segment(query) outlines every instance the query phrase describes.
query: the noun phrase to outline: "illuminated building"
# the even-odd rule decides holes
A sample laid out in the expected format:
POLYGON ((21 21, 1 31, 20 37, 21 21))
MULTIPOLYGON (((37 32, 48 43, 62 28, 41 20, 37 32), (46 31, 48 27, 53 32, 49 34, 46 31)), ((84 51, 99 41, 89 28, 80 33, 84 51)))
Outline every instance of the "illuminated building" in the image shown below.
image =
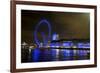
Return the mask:
POLYGON ((54 33, 52 36, 52 40, 59 40, 59 34, 54 33))

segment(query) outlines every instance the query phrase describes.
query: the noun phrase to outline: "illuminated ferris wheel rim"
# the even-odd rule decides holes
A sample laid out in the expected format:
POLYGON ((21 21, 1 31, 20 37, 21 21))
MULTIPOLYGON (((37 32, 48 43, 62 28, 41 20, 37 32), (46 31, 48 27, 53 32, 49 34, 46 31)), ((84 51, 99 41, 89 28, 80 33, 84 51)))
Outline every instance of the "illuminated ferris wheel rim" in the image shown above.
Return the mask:
POLYGON ((38 30, 41 24, 42 25, 46 25, 48 28, 48 38, 46 40, 45 38, 43 39, 47 41, 42 42, 45 43, 50 39, 51 35, 51 26, 49 22, 45 19, 41 19, 43 20, 40 20, 40 23, 39 21, 35 29, 34 34, 34 39, 37 45, 40 45, 40 42, 37 36, 38 30), (45 23, 47 24, 42 24, 45 23))

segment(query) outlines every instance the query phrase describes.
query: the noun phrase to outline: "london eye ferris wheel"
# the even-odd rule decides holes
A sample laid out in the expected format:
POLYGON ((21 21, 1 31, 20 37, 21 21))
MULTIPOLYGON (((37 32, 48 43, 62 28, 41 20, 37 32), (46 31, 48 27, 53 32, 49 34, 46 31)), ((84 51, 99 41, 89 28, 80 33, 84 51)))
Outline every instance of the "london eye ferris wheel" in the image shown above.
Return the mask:
POLYGON ((50 42, 51 36, 51 26, 48 20, 44 19, 43 19, 39 21, 35 28, 34 35, 34 40, 38 47, 41 45, 42 42, 45 47, 48 43, 49 40, 50 42))

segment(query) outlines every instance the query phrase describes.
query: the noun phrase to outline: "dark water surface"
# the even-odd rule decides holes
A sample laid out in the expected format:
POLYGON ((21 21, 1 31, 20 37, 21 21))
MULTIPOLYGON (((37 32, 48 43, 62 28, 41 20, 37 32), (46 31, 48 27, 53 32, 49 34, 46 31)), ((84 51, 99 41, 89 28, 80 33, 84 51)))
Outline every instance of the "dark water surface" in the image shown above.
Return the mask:
POLYGON ((24 62, 42 62, 57 61, 65 61, 80 60, 86 60, 90 59, 90 50, 81 50, 75 49, 77 50, 63 49, 42 49, 36 48, 32 50, 26 49, 22 49, 21 52, 22 52, 21 55, 21 60, 22 64, 24 62))

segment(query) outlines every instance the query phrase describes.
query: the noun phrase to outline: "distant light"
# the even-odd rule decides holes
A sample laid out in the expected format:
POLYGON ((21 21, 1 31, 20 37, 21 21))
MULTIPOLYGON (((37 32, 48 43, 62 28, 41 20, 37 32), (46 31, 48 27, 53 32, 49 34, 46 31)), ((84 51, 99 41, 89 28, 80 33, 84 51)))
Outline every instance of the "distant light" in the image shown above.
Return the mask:
POLYGON ((27 45, 29 45, 25 42, 22 43, 23 46, 27 45))
POLYGON ((90 48, 90 43, 78 43, 78 48, 90 48))
POLYGON ((30 49, 34 49, 35 46, 29 46, 30 49))
POLYGON ((59 35, 55 33, 52 35, 52 40, 59 40, 59 35))
POLYGON ((65 41, 67 42, 63 42, 62 46, 66 48, 70 48, 72 46, 72 42, 70 41, 65 41))
POLYGON ((72 45, 72 48, 76 48, 78 47, 74 45, 73 47, 72 45))

